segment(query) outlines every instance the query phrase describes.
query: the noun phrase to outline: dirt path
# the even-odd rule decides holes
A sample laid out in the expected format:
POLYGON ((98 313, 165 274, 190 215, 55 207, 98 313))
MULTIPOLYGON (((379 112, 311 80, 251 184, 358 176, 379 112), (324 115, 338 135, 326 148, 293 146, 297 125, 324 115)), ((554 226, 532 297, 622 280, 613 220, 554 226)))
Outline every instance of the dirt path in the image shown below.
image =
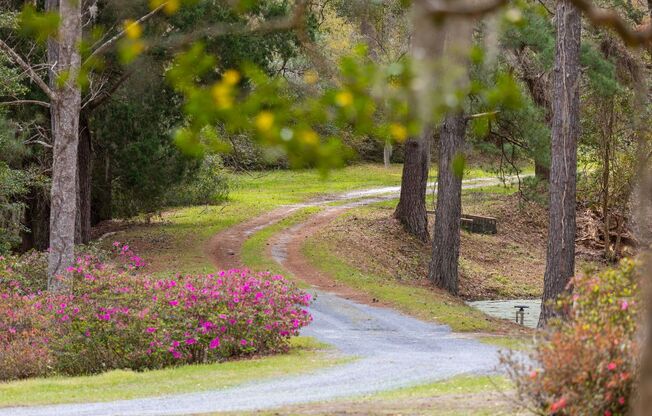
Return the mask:
MULTIPOLYGON (((311 266, 302 257, 300 251, 301 242, 313 231, 349 208, 396 197, 399 188, 381 188, 373 190, 354 192, 278 209, 217 234, 211 241, 208 250, 219 267, 238 267, 240 247, 246 237, 278 221, 299 208, 313 206, 326 206, 324 210, 302 223, 280 233, 275 239, 270 250, 271 255, 297 277, 313 284, 316 299, 310 309, 315 321, 301 332, 332 345, 344 354, 358 357, 353 362, 307 374, 257 382, 215 391, 110 402, 0 409, 0 415, 24 416, 69 415, 73 416, 146 415, 170 415, 204 413, 223 411, 248 411, 324 401, 371 393, 439 380, 462 374, 484 374, 494 372, 498 361, 497 348, 452 333, 447 326, 422 321, 383 307, 371 306, 373 302, 348 288, 334 284, 328 277, 311 266), (341 205, 329 206, 330 202, 345 202, 341 205)), ((490 180, 465 182, 465 188, 486 186, 496 183, 490 180)))

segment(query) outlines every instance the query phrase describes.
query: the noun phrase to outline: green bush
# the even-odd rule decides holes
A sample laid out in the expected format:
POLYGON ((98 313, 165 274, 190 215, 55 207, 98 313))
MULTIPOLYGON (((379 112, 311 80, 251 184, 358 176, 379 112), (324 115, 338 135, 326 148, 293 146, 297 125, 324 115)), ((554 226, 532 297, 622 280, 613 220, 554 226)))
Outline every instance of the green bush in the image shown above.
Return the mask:
POLYGON ((540 179, 534 176, 530 176, 522 179, 521 189, 521 193, 523 197, 526 201, 531 201, 542 206, 548 206, 548 182, 540 179))
POLYGON ((227 178, 225 174, 222 162, 220 157, 216 155, 210 155, 203 160, 199 169, 190 177, 185 181, 179 185, 174 187, 172 191, 168 193, 167 198, 166 205, 172 206, 193 205, 205 205, 216 204, 225 201, 228 197, 229 188, 227 178))

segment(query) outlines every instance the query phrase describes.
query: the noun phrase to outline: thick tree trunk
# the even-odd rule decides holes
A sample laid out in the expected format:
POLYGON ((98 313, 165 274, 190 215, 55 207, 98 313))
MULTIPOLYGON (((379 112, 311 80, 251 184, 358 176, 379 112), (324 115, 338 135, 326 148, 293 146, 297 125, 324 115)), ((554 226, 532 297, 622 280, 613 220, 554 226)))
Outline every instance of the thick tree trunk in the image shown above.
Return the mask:
POLYGON ((420 138, 411 138, 405 144, 405 159, 403 169, 400 196, 399 202, 395 211, 394 215, 404 227, 406 231, 425 242, 429 241, 426 201, 426 192, 430 161, 430 151, 432 139, 432 131, 425 130, 420 138))
MULTIPOLYGON (((445 117, 440 130, 437 203, 435 213, 435 221, 433 234, 432 257, 429 267, 429 279, 433 284, 454 294, 458 294, 458 266, 460 246, 460 226, 461 212, 462 172, 455 172, 453 165, 456 157, 462 157, 467 121, 464 112, 465 101, 461 101, 458 109, 453 109, 445 117)), ((468 51, 472 44, 475 21, 467 18, 457 18, 450 21, 446 36, 446 42, 444 51, 445 67, 458 75, 451 81, 449 87, 454 88, 456 93, 466 91, 469 83, 468 69, 469 65, 468 51)))
POLYGON ((453 294, 458 294, 458 263, 460 247, 460 220, 462 211, 461 202, 461 195, 462 177, 455 172, 452 165, 456 156, 461 155, 464 145, 467 120, 463 113, 458 113, 446 117, 441 127, 440 134, 439 167, 437 187, 437 201, 436 205, 433 244, 433 253, 429 268, 429 279, 435 285, 453 294))
MULTIPOLYGON (((640 319, 642 323, 640 331, 641 346, 640 367, 638 377, 638 390, 633 414, 637 416, 648 416, 652 407, 652 286, 650 282, 652 275, 652 252, 648 249, 646 253, 639 257, 643 260, 640 274, 642 281, 640 287, 644 290, 645 308, 640 319)), ((636 222, 649 230, 652 225, 652 220, 649 209, 652 205, 652 170, 647 163, 639 168, 639 176, 635 196, 637 205, 633 210, 633 214, 638 217, 636 222)), ((650 243, 646 238, 646 233, 639 228, 637 235, 643 242, 650 243)), ((642 136, 639 140, 645 140, 642 136)))
POLYGON ((78 172, 77 179, 78 183, 76 223, 75 244, 86 244, 90 241, 91 235, 91 194, 92 172, 92 160, 91 135, 88 116, 82 112, 80 115, 80 123, 78 153, 78 172))
POLYGON ((412 92, 410 107, 413 115, 421 119, 424 127, 421 137, 409 139, 405 144, 405 154, 400 197, 394 216, 400 221, 408 232, 425 242, 429 241, 426 206, 425 200, 430 161, 430 154, 433 124, 432 116, 433 112, 432 91, 437 89, 436 85, 438 80, 437 74, 441 67, 438 63, 445 43, 446 24, 442 22, 434 22, 425 10, 427 6, 428 0, 414 0, 412 4, 411 17, 412 27, 416 28, 412 39, 411 52, 414 61, 415 79, 412 92))
MULTIPOLYGON (((650 249, 652 242, 650 231, 652 227, 652 168, 650 164, 649 129, 649 121, 646 109, 649 102, 649 80, 644 77, 643 68, 639 67, 635 77, 635 89, 636 110, 634 116, 637 140, 637 155, 638 163, 636 179, 632 185, 632 194, 630 198, 630 205, 632 213, 632 226, 641 247, 648 247, 647 254, 639 256, 643 261, 640 272, 641 280, 640 286, 644 291, 645 309, 641 317, 641 325, 639 331, 639 338, 641 342, 641 348, 640 365, 638 373, 637 393, 632 414, 639 416, 648 416, 652 407, 652 283, 652 253, 650 249)), ((617 256, 620 249, 619 240, 626 219, 620 217, 618 236, 615 251, 617 256)), ((652 0, 648 0, 648 15, 652 19, 652 0)), ((647 50, 648 56, 652 58, 652 45, 647 50)))
POLYGON ((558 0, 556 14, 557 28, 555 62, 553 78, 553 107, 549 221, 546 268, 544 280, 544 291, 539 326, 544 326, 550 318, 561 313, 552 303, 566 288, 575 271, 576 199, 577 145, 579 134, 579 113, 581 18, 579 11, 567 0, 558 0))
POLYGON ((64 1, 59 4, 60 20, 58 43, 58 59, 55 70, 57 77, 65 76, 65 81, 56 91, 57 99, 51 103, 51 112, 54 141, 51 198, 50 237, 50 247, 48 267, 48 288, 55 292, 69 291, 71 287, 70 274, 66 269, 74 263, 74 247, 76 216, 77 158, 81 93, 77 83, 77 77, 81 63, 81 59, 78 49, 81 38, 81 10, 79 1, 64 1))

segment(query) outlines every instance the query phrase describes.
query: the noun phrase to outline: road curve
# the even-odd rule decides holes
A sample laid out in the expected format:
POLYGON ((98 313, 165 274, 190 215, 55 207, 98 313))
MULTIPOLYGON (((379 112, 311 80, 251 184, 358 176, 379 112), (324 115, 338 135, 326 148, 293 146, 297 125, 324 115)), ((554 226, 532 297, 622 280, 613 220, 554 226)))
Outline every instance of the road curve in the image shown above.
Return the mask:
MULTIPOLYGON (((495 372, 499 357, 496 348, 452 333, 447 326, 422 321, 383 307, 372 306, 337 295, 338 290, 324 291, 324 285, 317 283, 314 290, 316 299, 310 309, 315 321, 302 331, 303 335, 312 336, 335 347, 343 353, 358 358, 349 363, 303 375, 291 376, 251 383, 222 390, 111 402, 11 408, 0 409, 0 416, 52 416, 175 415, 230 411, 243 411, 274 408, 287 405, 327 400, 385 390, 442 379, 461 374, 483 374, 495 372)), ((282 208, 234 227, 217 235, 212 241, 208 250, 220 267, 237 265, 240 245, 247 236, 280 220, 293 211, 308 206, 328 206, 318 214, 329 219, 349 208, 396 197, 397 186, 349 193, 282 208), (329 206, 334 202, 344 202, 337 206, 329 206)), ((287 265, 289 244, 301 228, 299 224, 275 238, 271 251, 273 256, 279 263, 287 265)), ((465 181, 464 188, 470 188, 494 185, 498 180, 465 181)), ((311 277, 294 274, 296 278, 311 282, 311 277)))

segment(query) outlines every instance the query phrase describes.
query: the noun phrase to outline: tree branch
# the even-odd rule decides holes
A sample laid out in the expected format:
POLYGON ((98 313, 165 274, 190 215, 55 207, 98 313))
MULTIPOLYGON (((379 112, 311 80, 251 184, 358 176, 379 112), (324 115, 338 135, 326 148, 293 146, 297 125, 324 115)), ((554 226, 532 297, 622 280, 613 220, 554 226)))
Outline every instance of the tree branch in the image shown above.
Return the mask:
POLYGON ((286 17, 270 20, 253 27, 241 24, 227 23, 215 24, 198 29, 184 35, 172 36, 166 41, 161 44, 164 48, 176 48, 187 44, 201 37, 216 37, 230 35, 264 34, 272 32, 296 29, 302 25, 303 17, 308 6, 308 0, 298 0, 291 15, 286 17))
POLYGON ((120 76, 112 86, 107 90, 100 93, 96 96, 82 105, 82 109, 88 112, 92 111, 98 107, 111 97, 124 83, 129 77, 134 74, 135 70, 131 70, 126 72, 120 76))
POLYGON ((475 119, 492 116, 497 114, 501 112, 497 110, 496 111, 492 111, 488 112, 478 113, 466 116, 466 119, 469 120, 475 119))
POLYGON ((11 61, 22 68, 27 74, 32 81, 36 83, 39 87, 52 101, 56 101, 57 97, 55 93, 43 80, 25 60, 8 45, 4 41, 0 39, 0 50, 4 51, 7 55, 11 61))
POLYGON ((43 101, 35 100, 16 100, 14 101, 0 102, 0 105, 13 105, 32 104, 42 106, 47 108, 51 107, 49 103, 43 101))
POLYGON ((130 27, 134 25, 138 25, 146 21, 155 15, 164 8, 167 2, 160 5, 147 14, 143 16, 129 25, 119 32, 114 36, 106 41, 91 53, 84 63, 88 62, 88 60, 95 56, 103 53, 124 36, 127 31, 130 27))
POLYGON ((627 45, 632 46, 640 46, 649 45, 652 41, 652 25, 643 30, 636 30, 630 26, 628 22, 621 17, 618 13, 613 10, 601 8, 593 5, 590 0, 568 0, 579 10, 583 13, 594 26, 609 28, 618 34, 627 45))

